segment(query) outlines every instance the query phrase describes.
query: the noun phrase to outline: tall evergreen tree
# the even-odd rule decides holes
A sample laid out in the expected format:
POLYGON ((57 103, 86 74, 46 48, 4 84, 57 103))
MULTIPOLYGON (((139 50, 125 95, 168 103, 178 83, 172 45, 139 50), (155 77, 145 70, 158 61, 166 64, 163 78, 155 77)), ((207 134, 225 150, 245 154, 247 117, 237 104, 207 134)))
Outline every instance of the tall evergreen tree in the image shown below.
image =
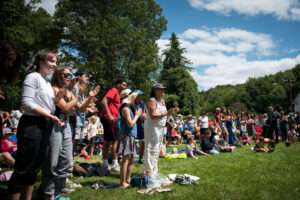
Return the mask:
POLYGON ((166 91, 167 94, 165 98, 168 106, 172 106, 178 104, 179 108, 181 108, 181 113, 186 114, 196 114, 199 110, 200 107, 199 102, 199 97, 198 93, 197 84, 189 72, 192 68, 188 66, 191 62, 183 55, 185 53, 185 49, 180 47, 180 42, 174 32, 170 38, 169 48, 164 51, 163 69, 161 72, 159 79, 167 88, 166 91))

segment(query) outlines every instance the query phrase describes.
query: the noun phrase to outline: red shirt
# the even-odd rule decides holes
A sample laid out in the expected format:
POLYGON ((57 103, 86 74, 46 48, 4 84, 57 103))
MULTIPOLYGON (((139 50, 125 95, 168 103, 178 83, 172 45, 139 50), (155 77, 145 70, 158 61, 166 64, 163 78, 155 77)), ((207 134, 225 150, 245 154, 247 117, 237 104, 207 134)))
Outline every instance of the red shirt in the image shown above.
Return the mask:
POLYGON ((215 118, 216 125, 220 125, 220 121, 221 113, 215 113, 214 116, 214 120, 215 118))
MULTIPOLYGON (((116 119, 118 119, 120 103, 120 98, 118 90, 115 88, 113 88, 109 90, 105 96, 111 100, 108 105, 109 113, 116 119)), ((104 111, 104 109, 103 109, 100 115, 100 117, 106 117, 104 118, 108 119, 108 117, 104 111)))

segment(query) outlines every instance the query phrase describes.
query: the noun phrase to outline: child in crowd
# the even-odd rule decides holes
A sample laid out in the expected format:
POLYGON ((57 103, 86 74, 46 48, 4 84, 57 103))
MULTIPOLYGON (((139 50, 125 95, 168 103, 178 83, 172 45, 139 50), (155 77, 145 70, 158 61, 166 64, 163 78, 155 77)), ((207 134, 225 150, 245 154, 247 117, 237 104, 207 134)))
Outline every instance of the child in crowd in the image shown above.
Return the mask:
POLYGON ((85 158, 85 159, 89 159, 93 156, 94 146, 94 142, 96 135, 97 123, 97 117, 93 116, 91 118, 91 122, 88 124, 87 129, 87 143, 83 148, 81 151, 81 154, 83 154, 85 158), (90 155, 92 156, 88 156, 86 150, 89 146, 90 148, 90 155))
POLYGON ((210 141, 211 133, 212 132, 208 129, 204 131, 204 136, 201 141, 201 147, 203 152, 210 154, 219 154, 219 152, 215 150, 214 149, 214 145, 215 145, 214 143, 210 141))
POLYGON ((122 188, 126 188, 130 187, 130 179, 133 166, 135 162, 137 156, 136 151, 135 137, 137 136, 137 127, 136 123, 138 119, 142 113, 142 109, 140 108, 136 111, 134 115, 129 106, 134 103, 138 93, 134 93, 129 89, 124 89, 120 94, 120 101, 121 99, 120 107, 120 111, 121 119, 120 124, 121 130, 118 144, 117 149, 118 155, 122 155, 122 159, 120 173, 120 184, 122 188))
POLYGON ((273 152, 276 144, 275 141, 268 138, 264 138, 263 136, 258 136, 258 141, 255 146, 254 149, 257 152, 273 152), (266 144, 269 147, 265 147, 266 144))
POLYGON ((229 146, 224 139, 222 135, 221 133, 220 135, 220 131, 217 139, 216 137, 216 141, 215 143, 218 148, 220 152, 234 152, 235 147, 233 146, 229 146))
POLYGON ((198 158, 194 155, 197 154, 207 156, 208 156, 208 154, 198 149, 197 148, 196 142, 194 140, 194 136, 192 135, 187 138, 187 144, 185 149, 185 153, 186 153, 188 157, 192 157, 192 158, 197 160, 198 158))
POLYGON ((248 134, 247 132, 245 133, 244 134, 242 138, 242 143, 245 145, 251 145, 251 139, 248 134))
MULTIPOLYGON (((256 143, 256 144, 254 148, 255 152, 269 152, 269 149, 264 146, 264 138, 262 137, 257 138, 260 140, 256 143)), ((267 137, 266 139, 268 139, 267 137)))

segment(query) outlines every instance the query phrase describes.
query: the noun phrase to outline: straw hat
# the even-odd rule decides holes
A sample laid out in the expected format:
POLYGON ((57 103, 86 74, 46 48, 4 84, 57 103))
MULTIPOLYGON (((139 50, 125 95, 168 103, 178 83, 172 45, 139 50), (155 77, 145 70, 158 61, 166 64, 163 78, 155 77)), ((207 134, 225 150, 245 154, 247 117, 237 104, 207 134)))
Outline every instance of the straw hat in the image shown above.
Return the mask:
POLYGON ((120 106, 124 104, 124 103, 129 104, 131 104, 129 105, 133 104, 136 98, 139 94, 139 93, 131 91, 130 89, 127 89, 123 90, 120 94, 120 102, 121 100, 120 106))

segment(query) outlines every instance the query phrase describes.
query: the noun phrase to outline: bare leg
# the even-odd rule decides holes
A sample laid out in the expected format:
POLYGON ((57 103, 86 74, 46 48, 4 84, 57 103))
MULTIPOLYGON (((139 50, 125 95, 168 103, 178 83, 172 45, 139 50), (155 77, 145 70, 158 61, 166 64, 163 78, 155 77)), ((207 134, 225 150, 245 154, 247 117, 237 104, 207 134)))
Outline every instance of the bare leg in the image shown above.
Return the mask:
POLYGON ((145 143, 146 142, 142 141, 140 147, 140 160, 142 158, 144 154, 145 143))
POLYGON ((94 146, 95 145, 91 144, 90 153, 91 156, 93 156, 94 146))
POLYGON ((34 185, 30 185, 32 186, 27 186, 23 187, 22 195, 23 195, 22 199, 27 200, 31 200, 32 196, 33 188, 34 190, 34 185))
POLYGON ((126 177, 128 165, 129 161, 128 156, 123 156, 121 164, 120 173, 120 185, 122 188, 126 188, 130 186, 128 185, 130 184, 126 183, 126 177))
POLYGON ((108 155, 110 142, 106 140, 104 140, 103 149, 103 159, 107 159, 106 160, 108 159, 108 155))
POLYGON ((126 178, 125 176, 126 183, 130 185, 130 179, 132 171, 133 166, 135 162, 136 158, 131 158, 129 161, 129 163, 127 167, 127 169, 126 178))
POLYGON ((21 193, 16 193, 8 196, 8 200, 19 200, 20 198, 21 193))
POLYGON ((118 160, 117 148, 118 142, 119 141, 114 141, 112 145, 112 156, 113 160, 118 160))
POLYGON ((167 145, 170 145, 171 143, 172 137, 170 135, 167 142, 167 145))

